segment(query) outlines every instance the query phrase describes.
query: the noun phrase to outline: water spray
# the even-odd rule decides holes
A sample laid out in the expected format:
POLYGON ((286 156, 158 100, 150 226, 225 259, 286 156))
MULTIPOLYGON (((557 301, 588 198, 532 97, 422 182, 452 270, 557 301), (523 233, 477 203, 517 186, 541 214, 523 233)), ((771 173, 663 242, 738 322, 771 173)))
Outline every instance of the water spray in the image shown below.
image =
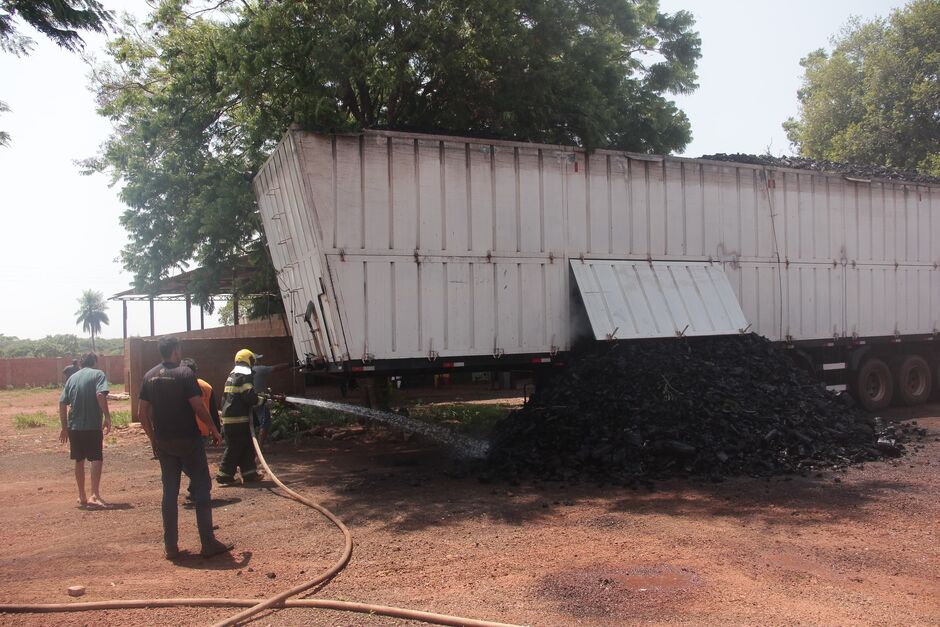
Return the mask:
POLYGON ((450 429, 391 412, 377 410, 350 404, 299 397, 287 396, 284 401, 292 404, 303 405, 339 411, 359 416, 427 437, 452 449, 462 457, 470 459, 485 459, 488 455, 490 446, 488 442, 469 437, 455 432, 450 429))

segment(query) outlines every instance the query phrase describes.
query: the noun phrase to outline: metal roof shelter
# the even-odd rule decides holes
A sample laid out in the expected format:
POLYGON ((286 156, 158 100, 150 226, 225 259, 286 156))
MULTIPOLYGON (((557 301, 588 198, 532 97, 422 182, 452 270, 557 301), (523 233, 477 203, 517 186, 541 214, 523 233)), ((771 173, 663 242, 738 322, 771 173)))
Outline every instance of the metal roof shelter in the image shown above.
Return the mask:
MULTIPOLYGON (((202 279, 206 271, 200 267, 162 280, 143 290, 131 289, 112 295, 109 300, 122 302, 123 338, 128 338, 128 313, 127 302, 132 301, 148 301, 150 305, 150 336, 155 336, 155 325, 154 302, 159 301, 185 301, 186 311, 186 331, 192 331, 191 308, 192 284, 202 279)), ((245 258, 236 264, 232 272, 215 280, 212 301, 226 301, 231 300, 237 284, 247 281, 256 271, 255 266, 245 258)), ((238 298, 233 303, 233 320, 235 325, 239 324, 238 298)), ((200 304, 200 328, 205 329, 204 307, 200 304)), ((240 296, 256 296, 256 294, 244 294, 240 296)))

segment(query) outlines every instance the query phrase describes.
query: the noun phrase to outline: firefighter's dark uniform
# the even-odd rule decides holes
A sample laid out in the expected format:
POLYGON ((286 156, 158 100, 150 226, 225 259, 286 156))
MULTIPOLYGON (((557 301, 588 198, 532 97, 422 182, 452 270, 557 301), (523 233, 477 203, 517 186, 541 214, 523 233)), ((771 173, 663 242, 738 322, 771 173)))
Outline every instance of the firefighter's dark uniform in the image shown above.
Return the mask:
POLYGON ((238 362, 225 382, 221 414, 222 427, 226 445, 216 478, 218 482, 224 484, 234 482, 236 470, 240 470, 243 482, 260 480, 261 476, 256 467, 256 462, 249 423, 253 408, 265 402, 266 398, 256 392, 253 386, 253 375, 250 367, 238 362))

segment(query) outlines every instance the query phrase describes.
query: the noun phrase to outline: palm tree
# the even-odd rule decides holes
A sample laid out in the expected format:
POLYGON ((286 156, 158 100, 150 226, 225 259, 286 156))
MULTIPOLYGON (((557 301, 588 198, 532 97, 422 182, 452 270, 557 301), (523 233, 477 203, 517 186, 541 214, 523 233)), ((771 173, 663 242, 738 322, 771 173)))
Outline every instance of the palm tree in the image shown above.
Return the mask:
POLYGON ((92 349, 96 352, 95 337, 101 333, 101 324, 109 325, 109 319, 106 312, 107 306, 102 293, 91 290, 84 290, 82 295, 78 300, 80 307, 76 314, 76 324, 82 324, 83 331, 90 333, 92 342, 92 349))

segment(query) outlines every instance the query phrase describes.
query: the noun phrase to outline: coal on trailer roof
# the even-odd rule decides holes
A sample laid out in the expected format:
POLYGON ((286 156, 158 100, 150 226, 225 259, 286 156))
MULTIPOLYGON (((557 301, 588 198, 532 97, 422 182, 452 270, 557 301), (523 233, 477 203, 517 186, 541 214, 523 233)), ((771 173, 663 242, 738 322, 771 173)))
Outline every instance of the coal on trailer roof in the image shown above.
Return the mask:
POLYGON ((820 160, 803 157, 776 157, 768 155, 756 155, 737 153, 729 154, 718 153, 710 155, 702 155, 701 159, 794 169, 808 170, 823 173, 839 174, 864 179, 879 179, 920 184, 940 184, 940 177, 878 165, 851 164, 825 160, 820 160))

